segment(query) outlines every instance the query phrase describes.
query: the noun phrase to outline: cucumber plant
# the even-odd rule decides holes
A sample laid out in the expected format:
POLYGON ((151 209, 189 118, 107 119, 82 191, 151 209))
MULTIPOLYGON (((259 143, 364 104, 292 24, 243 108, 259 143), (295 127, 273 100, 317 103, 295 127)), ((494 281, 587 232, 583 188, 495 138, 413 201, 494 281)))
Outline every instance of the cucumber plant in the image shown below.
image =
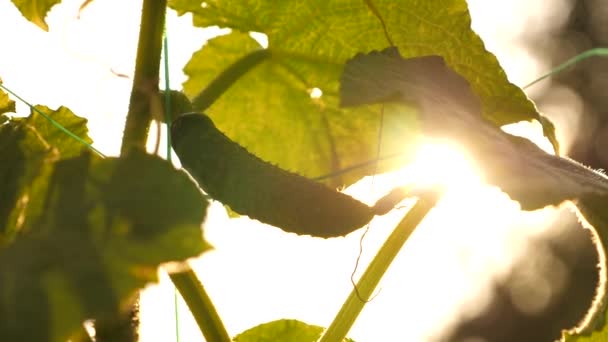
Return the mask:
MULTIPOLYGON (((545 153, 526 140, 505 134, 498 127, 523 120, 537 120, 558 153, 559 147, 551 122, 539 113, 520 88, 508 82, 495 57, 484 49, 483 42, 470 28, 470 20, 465 0, 436 2, 406 1, 401 7, 388 0, 364 1, 252 1, 143 0, 138 51, 120 158, 106 158, 89 153, 86 121, 63 107, 55 111, 42 106, 33 106, 29 117, 22 119, 5 115, 15 111, 14 101, 0 90, 0 179, 4 180, 0 202, 0 264, 0 340, 86 341, 89 337, 82 329, 82 321, 94 319, 99 327, 120 326, 139 289, 157 280, 157 270, 161 263, 186 260, 209 249, 198 229, 204 219, 207 200, 188 177, 165 161, 142 152, 152 120, 160 121, 161 106, 166 115, 199 112, 178 117, 172 124, 173 145, 184 166, 208 194, 239 212, 295 233, 324 237, 342 236, 365 225, 374 215, 384 213, 408 193, 399 188, 371 207, 334 190, 371 174, 401 167, 404 158, 381 158, 386 156, 407 154, 404 137, 412 144, 418 133, 447 136, 462 142, 489 172, 489 180, 529 210, 573 200, 595 231, 598 251, 605 253, 608 178, 571 160, 545 153), (188 77, 182 89, 194 106, 182 98, 158 96, 163 26, 167 8, 193 15, 193 24, 200 27, 221 26, 233 31, 211 40, 192 56, 184 69, 188 77), (366 165, 340 174, 329 187, 310 180, 314 175, 332 173, 351 165, 366 165), (251 31, 265 34, 269 42, 264 47, 250 36, 251 31), (70 130, 77 139, 67 137, 62 129, 70 130), (394 110, 378 110, 392 102, 394 110)), ((328 329, 287 320, 263 324, 233 338, 240 341, 266 339, 342 341, 368 298, 407 238, 437 201, 437 193, 421 194, 376 256, 328 329)), ((231 339, 196 275, 185 265, 170 276, 190 307, 206 339, 226 342, 231 339)), ((562 336, 567 341, 601 340, 607 333, 604 282, 598 290, 598 299, 583 324, 562 336)), ((26 18, 47 31, 45 15, 59 0, 12 1, 26 18)), ((121 340, 135 340, 135 334, 126 334, 121 340)), ((600 270, 605 277, 605 259, 600 270)))

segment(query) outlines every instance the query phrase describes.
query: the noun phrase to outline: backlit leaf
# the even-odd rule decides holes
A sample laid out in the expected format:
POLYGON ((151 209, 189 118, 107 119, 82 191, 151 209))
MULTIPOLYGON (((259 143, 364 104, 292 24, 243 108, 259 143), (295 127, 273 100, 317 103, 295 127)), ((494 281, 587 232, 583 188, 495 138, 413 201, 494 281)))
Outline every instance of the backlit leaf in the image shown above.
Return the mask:
MULTIPOLYGON (((242 78, 231 88, 207 111, 220 130, 259 157, 277 164, 284 169, 295 171, 305 176, 312 177, 321 175, 376 158, 378 130, 380 126, 381 106, 346 111, 338 109, 337 96, 325 95, 317 99, 312 99, 310 93, 314 87, 321 88, 325 94, 328 90, 320 84, 309 83, 291 71, 291 67, 284 64, 288 59, 277 56, 261 64, 242 78)), ((233 33, 212 40, 201 50, 195 54, 184 70, 191 78, 183 85, 187 94, 196 94, 227 65, 246 54, 261 47, 246 34, 233 33)), ((386 121, 401 122, 400 126, 384 125, 383 139, 381 155, 407 152, 407 143, 402 137, 417 134, 416 123, 406 112, 386 112, 386 121), (396 136, 400 139, 390 139, 396 136)), ((294 63, 311 64, 306 68, 318 73, 335 74, 341 69, 339 65, 311 63, 304 60, 294 63)), ((361 177, 355 173, 346 175, 338 184, 351 183, 361 177)), ((363 171, 372 172, 371 167, 363 171)))
MULTIPOLYGON (((36 111, 32 110, 30 115, 24 119, 15 118, 14 120, 22 121, 34 127, 43 138, 50 144, 59 150, 62 158, 70 158, 78 155, 88 147, 76 140, 54 125, 36 111)), ((56 110, 52 110, 45 106, 36 106, 36 109, 46 114, 70 132, 90 144, 93 142, 88 133, 87 120, 74 114, 71 110, 66 107, 61 106, 56 110)))
POLYGON ((60 158, 57 150, 48 144, 32 126, 14 121, 10 121, 0 127, 0 248, 12 241, 18 232, 22 230, 27 219, 32 219, 39 212, 43 194, 51 170, 50 164, 60 158))
POLYGON ((198 189, 184 173, 176 170, 166 161, 137 151, 131 151, 127 157, 100 159, 88 153, 55 163, 48 180, 50 185, 44 195, 45 205, 39 219, 27 221, 26 233, 22 234, 11 244, 0 251, 0 338, 9 341, 66 341, 85 319, 110 317, 127 309, 136 290, 157 279, 158 266, 162 263, 182 260, 199 255, 209 247, 203 239, 200 227, 205 215, 206 203, 198 189))
MULTIPOLYGON (((259 325, 237 335, 233 340, 236 342, 264 342, 279 341, 302 342, 313 342, 318 340, 324 330, 322 327, 308 324, 295 320, 283 319, 259 325)), ((346 338, 344 342, 353 341, 353 340, 346 338)))
MULTIPOLYGON (((52 169, 51 164, 61 158, 69 158, 77 155, 87 147, 62 131, 33 110, 28 118, 13 118, 0 127, 0 180, 2 180, 2 196, 0 196, 0 246, 10 242, 14 237, 25 225, 25 221, 33 219, 40 211, 43 200, 42 196, 48 184, 48 176, 52 169)), ((65 107, 60 107, 56 112, 42 106, 38 106, 37 109, 50 116, 59 123, 87 142, 92 142, 87 133, 86 119, 78 117, 65 107)))
MULTIPOLYGON (((608 244, 608 177, 602 173, 586 167, 572 160, 549 154, 525 138, 513 136, 503 131, 481 114, 482 107, 479 96, 474 93, 466 80, 447 66, 441 57, 431 56, 407 59, 401 57, 395 49, 388 49, 384 51, 358 55, 346 64, 342 80, 342 104, 346 106, 364 105, 387 101, 399 101, 412 104, 419 108, 422 133, 452 140, 462 145, 470 155, 481 166, 487 181, 499 187, 513 199, 518 201, 524 210, 535 210, 550 205, 558 205, 567 200, 574 201, 583 217, 592 225, 597 236, 598 250, 605 255, 608 244)), ((598 290, 598 299, 587 319, 579 329, 585 334, 603 326, 606 307, 606 286, 605 281, 598 290)), ((602 270, 604 280, 608 265, 604 264, 602 270)))
MULTIPOLYGON (((268 48, 272 56, 241 79, 209 109, 209 113, 222 131, 257 155, 282 167, 309 176, 327 173, 376 158, 380 109, 376 108, 341 109, 338 105, 339 78, 345 62, 358 53, 384 49, 393 44, 407 57, 435 54, 443 56, 449 65, 465 77, 482 99, 483 115, 496 125, 536 119, 543 124, 546 134, 557 147, 552 125, 541 117, 521 90, 508 82, 495 57, 484 49, 482 41, 470 28, 470 20, 465 0, 439 1, 374 1, 373 11, 365 1, 275 1, 253 0, 243 1, 213 0, 209 1, 173 0, 169 4, 180 13, 192 13, 194 24, 202 27, 217 25, 245 32, 262 32, 268 36, 268 48), (323 96, 315 100, 306 96, 314 87, 322 90, 323 96)), ((230 63, 249 52, 261 48, 243 34, 234 32, 228 36, 212 41, 197 53, 184 69, 189 78, 183 87, 189 96, 195 96, 200 91, 230 63)), ((395 134, 383 136, 380 156, 407 151, 403 146, 406 139, 411 143, 417 127, 408 112, 392 113, 402 125, 395 134)), ((373 168, 352 171, 342 181, 347 184, 371 172, 373 168)))

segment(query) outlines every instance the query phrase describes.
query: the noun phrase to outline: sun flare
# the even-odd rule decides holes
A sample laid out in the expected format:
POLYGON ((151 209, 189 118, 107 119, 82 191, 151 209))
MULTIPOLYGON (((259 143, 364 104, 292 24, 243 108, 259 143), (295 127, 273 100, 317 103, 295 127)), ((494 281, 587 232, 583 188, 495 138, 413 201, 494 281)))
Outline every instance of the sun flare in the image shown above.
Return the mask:
POLYGON ((414 162, 410 165, 409 170, 412 174, 412 176, 418 184, 431 186, 436 185, 446 188, 460 188, 472 183, 480 183, 479 173, 467 159, 465 155, 457 145, 443 142, 428 142, 423 144, 418 148, 414 162))
POLYGON ((467 159, 466 155, 458 145, 445 141, 427 140, 420 143, 415 150, 412 161, 397 170, 364 178, 359 182, 346 189, 346 192, 368 203, 373 203, 393 189, 399 187, 410 189, 414 193, 440 190, 445 193, 456 192, 465 197, 473 188, 480 187, 482 183, 482 178, 472 162, 467 159))

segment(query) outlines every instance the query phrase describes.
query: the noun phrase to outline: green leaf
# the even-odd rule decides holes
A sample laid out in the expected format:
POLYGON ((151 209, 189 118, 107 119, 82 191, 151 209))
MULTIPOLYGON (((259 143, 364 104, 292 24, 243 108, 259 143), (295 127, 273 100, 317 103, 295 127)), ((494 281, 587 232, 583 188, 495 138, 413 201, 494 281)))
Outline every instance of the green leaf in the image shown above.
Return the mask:
MULTIPOLYGON (((3 166, 0 170, 3 195, 0 199, 0 246, 9 243, 24 226, 25 219, 33 219, 32 215, 39 213, 43 201, 40 194, 44 192, 47 186, 48 176, 52 169, 50 164, 61 158, 67 158, 79 155, 87 147, 66 134, 34 110, 28 118, 13 118, 0 127, 0 161, 3 166)), ((87 133, 86 119, 74 115, 68 108, 60 107, 56 112, 42 106, 35 107, 49 116, 86 142, 92 142, 87 133)))
MULTIPOLYGON (((316 342, 324 330, 322 327, 308 324, 295 320, 283 319, 262 324, 247 330, 238 335, 234 339, 235 342, 270 342, 279 341, 302 342, 316 342)), ((352 341, 354 340, 346 338, 344 341, 352 341)))
POLYGON ((48 32, 48 26, 45 20, 45 18, 52 7, 61 2, 61 0, 12 0, 13 3, 19 10, 24 17, 42 29, 48 32))
MULTIPOLYGON (((169 4, 181 14, 192 13, 194 25, 203 27, 217 25, 247 32, 252 31, 266 33, 272 57, 244 76, 213 105, 208 113, 225 133, 260 157, 307 176, 330 173, 352 165, 375 159, 379 120, 379 109, 359 108, 352 110, 339 109, 337 97, 340 75, 345 62, 358 53, 384 49, 393 43, 404 56, 442 55, 449 65, 465 77, 482 99, 484 117, 498 125, 535 119, 541 122, 549 139, 557 146, 552 125, 538 114, 534 106, 520 89, 509 83, 495 57, 484 49, 482 40, 470 29, 470 20, 465 1, 455 0, 437 2, 421 1, 375 1, 372 8, 364 1, 337 2, 333 1, 271 1, 253 0, 236 2, 224 0, 207 1, 173 0, 169 4), (323 90, 323 96, 316 101, 307 97, 306 92, 315 87, 323 90)), ((184 69, 189 78, 183 87, 189 96, 194 96, 228 65, 249 51, 261 48, 241 34, 234 33, 210 42, 197 53, 184 69)), ((404 151, 405 139, 414 135, 417 127, 407 115, 402 113, 396 118, 409 128, 382 139, 383 150, 380 156, 404 151)), ((373 168, 351 171, 343 181, 349 183, 371 172, 373 168)), ((395 163, 380 170, 399 165, 395 163)))
MULTIPOLYGON (((376 158, 382 107, 342 110, 338 108, 338 97, 329 95, 314 100, 309 95, 315 84, 308 84, 292 72, 280 56, 274 57, 264 62, 242 78, 209 109, 208 113, 221 131, 262 159, 276 163, 284 169, 295 171, 305 176, 314 177, 335 171, 376 158)), ((196 94, 227 65, 248 53, 261 47, 246 34, 234 33, 210 41, 203 49, 195 54, 184 70, 191 78, 183 85, 187 94, 196 94)), ((385 118, 381 156, 406 152, 410 146, 402 137, 417 134, 416 122, 408 111, 384 111, 385 118), (388 124, 397 121, 398 125, 388 124)), ((374 170, 372 166, 336 180, 334 185, 349 184, 359 179, 362 173, 369 174, 374 170)), ((320 64, 315 72, 337 74, 342 66, 320 64)))
POLYGON ((43 196, 45 203, 39 218, 26 220, 27 229, 11 244, 0 251, 0 318, 0 339, 10 341, 66 341, 86 319, 111 317, 125 310, 136 290, 157 279, 157 269, 161 263, 184 260, 198 255, 210 247, 203 239, 200 226, 204 218, 207 203, 197 188, 184 172, 177 171, 165 160, 137 151, 131 151, 127 157, 100 159, 88 153, 55 163, 48 181, 50 186, 43 196))
MULTIPOLYGON (((558 205, 567 200, 575 201, 580 213, 593 227, 597 235, 596 244, 600 253, 606 255, 608 243, 608 177, 602 173, 588 168, 572 160, 548 154, 530 141, 504 132, 481 114, 482 106, 479 97, 474 93, 466 80, 447 66, 441 57, 431 56, 406 59, 401 57, 395 49, 388 49, 384 51, 358 55, 346 64, 342 81, 342 104, 348 106, 354 106, 389 101, 412 103, 420 109, 420 119, 423 133, 449 139, 462 145, 473 159, 483 167, 484 176, 488 182, 499 187, 513 199, 518 201, 524 210, 535 210, 550 205, 558 205)), ((582 334, 587 334, 597 328, 603 327, 606 307, 606 282, 598 288, 598 300, 585 321, 579 328, 582 334)), ((608 266, 604 258, 601 272, 605 275, 608 266)))
MULTIPOLYGON (((41 115, 36 110, 32 110, 29 116, 25 119, 15 118, 13 120, 33 126, 40 135, 51 145, 58 149, 62 158, 70 158, 79 155, 82 151, 87 149, 88 147, 67 134, 41 115)), ((42 112, 50 117, 70 132, 89 144, 93 142, 88 135, 87 119, 75 115, 71 110, 66 107, 61 106, 56 110, 52 110, 45 106, 35 106, 37 110, 42 112)))
MULTIPOLYGON (((344 110, 339 108, 337 94, 339 76, 343 65, 328 58, 318 58, 311 55, 292 55, 271 48, 271 57, 263 62, 240 79, 206 112, 224 133, 262 159, 278 164, 282 168, 310 177, 317 177, 377 158, 379 130, 381 126, 381 107, 344 110), (319 88, 324 94, 319 98, 310 98, 314 88, 319 88)), ((246 55, 262 47, 246 34, 235 32, 229 35, 214 39, 197 52, 184 69, 189 78, 183 86, 187 95, 194 97, 221 72, 229 65, 246 55)), ((414 137, 417 132, 416 122, 408 111, 384 112, 385 119, 380 157, 411 152, 413 142, 404 137, 414 137), (394 121, 400 125, 390 125, 394 121)), ((372 165, 351 172, 333 180, 333 185, 349 184, 375 171, 372 165)), ((400 162, 392 161, 380 166, 379 170, 385 170, 403 164, 403 158, 400 162)))

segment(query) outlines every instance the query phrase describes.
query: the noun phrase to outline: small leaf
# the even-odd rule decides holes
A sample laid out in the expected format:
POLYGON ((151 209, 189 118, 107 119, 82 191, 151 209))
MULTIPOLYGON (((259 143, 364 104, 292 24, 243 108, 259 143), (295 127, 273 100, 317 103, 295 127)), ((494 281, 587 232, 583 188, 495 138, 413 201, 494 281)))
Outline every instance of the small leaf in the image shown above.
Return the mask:
POLYGON ((42 29, 48 32, 48 26, 45 20, 45 18, 52 7, 61 2, 61 0, 11 0, 14 4, 19 10, 24 17, 42 29))
POLYGON ((88 7, 93 1, 94 0, 85 0, 80 6, 78 11, 79 15, 80 17, 80 15, 84 9, 88 7))
MULTIPOLYGON (((6 121, 6 117, 2 114, 9 113, 14 113, 16 109, 15 106, 15 102, 13 101, 9 98, 7 93, 6 93, 0 89, 0 120, 2 120, 6 121)), ((0 121, 0 125, 2 122, 4 121, 0 121)))
POLYGON ((33 218, 35 214, 39 212, 43 194, 51 170, 50 164, 59 159, 59 153, 42 138, 32 126, 14 121, 10 121, 0 127, 0 247, 10 243, 23 228, 27 219, 33 218))
MULTIPOLYGON (((86 146, 69 136, 33 110, 28 118, 13 118, 0 127, 0 166, 0 180, 4 180, 2 184, 3 196, 0 196, 0 246, 10 242, 14 237, 25 225, 25 221, 33 219, 36 214, 40 212, 43 199, 41 195, 46 189, 49 175, 52 169, 50 164, 61 158, 67 158, 78 155, 86 146)), ((61 107, 56 111, 52 111, 45 107, 38 105, 37 109, 49 115, 59 123, 87 142, 92 142, 87 133, 86 119, 78 117, 65 107, 61 107)))
MULTIPOLYGON (((279 341, 302 342, 313 342, 318 340, 324 330, 321 326, 310 325, 297 320, 284 319, 262 324, 247 330, 241 333, 234 338, 234 342, 268 342, 279 341)), ((354 340, 346 338, 344 341, 352 342, 354 340)))
POLYGON ((209 245, 203 240, 200 226, 204 218, 207 203, 198 189, 185 173, 176 170, 165 160, 138 151, 131 151, 127 157, 100 159, 88 153, 55 163, 44 198, 45 204, 39 219, 27 220, 27 233, 22 234, 11 244, 0 251, 0 318, 0 340, 13 341, 64 341, 74 333, 85 319, 109 317, 125 310, 133 294, 148 283, 157 281, 157 269, 161 263, 184 260, 198 255, 208 249, 209 245))
MULTIPOLYGON (((50 144, 59 150, 62 158, 68 158, 77 156, 88 147, 72 137, 45 118, 35 110, 32 110, 29 116, 24 119, 18 118, 12 119, 35 127, 36 131, 50 144)), ((68 131, 77 136, 89 144, 93 142, 88 135, 87 119, 75 115, 71 110, 66 107, 61 106, 56 110, 52 110, 45 106, 36 106, 35 108, 47 115, 68 131)))

